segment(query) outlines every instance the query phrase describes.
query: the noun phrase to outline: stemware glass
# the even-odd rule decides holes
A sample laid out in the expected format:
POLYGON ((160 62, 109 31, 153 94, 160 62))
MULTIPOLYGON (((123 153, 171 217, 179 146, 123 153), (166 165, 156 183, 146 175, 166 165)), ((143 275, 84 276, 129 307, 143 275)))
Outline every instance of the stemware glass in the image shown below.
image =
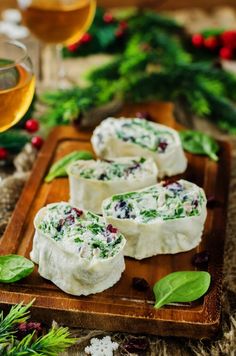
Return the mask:
POLYGON ((21 43, 17 41, 0 41, 0 132, 3 132, 21 120, 21 119, 27 111, 32 101, 35 88, 35 78, 32 63, 25 46, 21 43))
POLYGON ((66 83, 64 69, 62 65, 61 50, 63 45, 68 45, 74 43, 80 39, 90 26, 94 17, 96 6, 96 0, 17 0, 21 11, 24 23, 35 36, 45 44, 49 44, 53 52, 51 59, 46 60, 51 63, 46 63, 47 67, 50 65, 49 75, 50 82, 50 86, 63 87, 63 82, 66 83))

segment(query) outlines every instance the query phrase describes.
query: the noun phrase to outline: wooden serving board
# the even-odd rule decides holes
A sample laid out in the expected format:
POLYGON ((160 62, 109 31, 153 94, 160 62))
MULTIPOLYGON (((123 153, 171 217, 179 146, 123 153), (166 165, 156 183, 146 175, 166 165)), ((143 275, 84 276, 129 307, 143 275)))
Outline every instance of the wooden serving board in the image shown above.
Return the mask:
MULTIPOLYGON (((230 170, 230 146, 224 142, 220 142, 220 158, 218 164, 205 157, 188 154, 188 170, 181 176, 204 188, 207 196, 214 196, 217 202, 214 208, 209 209, 201 244, 195 249, 188 252, 171 255, 160 255, 139 261, 126 257, 126 269, 118 283, 104 292, 84 297, 71 296, 63 292, 52 283, 42 278, 38 273, 36 267, 32 275, 14 284, 0 284, 0 301, 2 309, 7 309, 9 305, 23 301, 27 303, 36 297, 32 311, 33 317, 49 323, 54 319, 66 325, 79 327, 136 333, 146 333, 160 335, 185 336, 195 338, 208 338, 213 336, 219 328, 221 308, 220 303, 222 279, 223 249, 224 245, 227 209, 227 200, 230 170), (132 288, 132 277, 144 277, 152 287, 155 282, 170 272, 182 270, 195 270, 190 261, 194 254, 205 249, 210 252, 210 260, 208 270, 212 277, 212 283, 210 290, 204 298, 190 305, 184 304, 166 306, 158 310, 153 308, 154 299, 151 288, 148 292, 139 292, 132 288)), ((50 135, 39 155, 30 178, 25 187, 6 231, 0 242, 0 255, 13 253, 29 257, 34 232, 33 221, 36 212, 46 204, 58 201, 68 200, 68 178, 59 178, 48 184, 44 183, 44 178, 53 162, 72 151, 84 149, 91 150, 90 139, 90 133, 76 131, 73 127, 58 127, 50 135)), ((142 105, 128 106, 121 113, 128 117, 132 117, 138 111, 148 111, 157 121, 178 129, 182 128, 175 121, 172 114, 173 108, 172 104, 156 103, 142 105)))

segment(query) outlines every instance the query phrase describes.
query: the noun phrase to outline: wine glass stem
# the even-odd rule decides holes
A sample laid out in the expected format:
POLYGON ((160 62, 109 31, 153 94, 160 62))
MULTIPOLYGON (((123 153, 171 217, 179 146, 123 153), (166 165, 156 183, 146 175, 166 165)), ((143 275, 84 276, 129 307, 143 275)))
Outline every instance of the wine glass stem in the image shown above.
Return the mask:
POLYGON ((63 45, 62 44, 58 44, 54 47, 56 47, 56 59, 57 63, 58 77, 58 84, 59 88, 61 85, 63 88, 63 84, 62 84, 66 77, 66 73, 64 64, 62 54, 63 45))
POLYGON ((56 89, 62 89, 66 87, 65 83, 66 81, 66 74, 63 62, 62 53, 62 51, 63 45, 59 44, 51 44, 45 46, 45 52, 44 50, 42 69, 43 67, 43 87, 47 88, 56 89))

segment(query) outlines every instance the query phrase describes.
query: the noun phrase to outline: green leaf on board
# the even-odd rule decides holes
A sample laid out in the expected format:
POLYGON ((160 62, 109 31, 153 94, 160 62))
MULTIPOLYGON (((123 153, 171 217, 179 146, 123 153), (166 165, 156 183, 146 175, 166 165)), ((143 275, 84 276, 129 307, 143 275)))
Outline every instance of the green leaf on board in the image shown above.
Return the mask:
POLYGON ((192 130, 185 130, 187 131, 183 131, 179 132, 182 143, 184 149, 189 152, 195 154, 201 154, 209 156, 213 161, 218 161, 218 158, 217 153, 219 150, 219 146, 215 139, 214 139, 208 135, 198 131, 192 130))
POLYGON ((66 155, 59 160, 51 166, 49 172, 45 178, 45 182, 49 183, 50 182, 55 178, 59 177, 63 177, 67 176, 67 169, 70 164, 78 160, 88 160, 93 159, 93 156, 91 152, 87 151, 74 151, 67 155, 66 155))
POLYGON ((156 302, 154 306, 155 308, 159 308, 167 304, 175 302, 190 302, 198 299, 206 293, 210 285, 211 277, 209 273, 204 271, 177 271, 169 274, 160 280, 154 285, 153 290, 155 297, 156 302))
POLYGON ((34 266, 33 262, 29 260, 22 256, 11 254, 13 255, 10 255, 0 256, 0 282, 3 283, 10 283, 15 282, 27 276, 33 272, 34 266))

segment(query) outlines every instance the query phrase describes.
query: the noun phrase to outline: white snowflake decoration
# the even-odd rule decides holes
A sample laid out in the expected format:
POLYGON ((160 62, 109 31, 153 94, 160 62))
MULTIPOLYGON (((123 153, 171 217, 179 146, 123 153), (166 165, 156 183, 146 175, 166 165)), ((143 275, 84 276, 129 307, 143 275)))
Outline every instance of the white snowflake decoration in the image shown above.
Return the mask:
POLYGON ((91 345, 86 347, 84 352, 92 356, 113 356, 113 351, 117 350, 119 346, 119 344, 115 342, 112 342, 111 337, 109 336, 105 336, 105 337, 101 339, 93 338, 90 340, 91 344, 91 345))

